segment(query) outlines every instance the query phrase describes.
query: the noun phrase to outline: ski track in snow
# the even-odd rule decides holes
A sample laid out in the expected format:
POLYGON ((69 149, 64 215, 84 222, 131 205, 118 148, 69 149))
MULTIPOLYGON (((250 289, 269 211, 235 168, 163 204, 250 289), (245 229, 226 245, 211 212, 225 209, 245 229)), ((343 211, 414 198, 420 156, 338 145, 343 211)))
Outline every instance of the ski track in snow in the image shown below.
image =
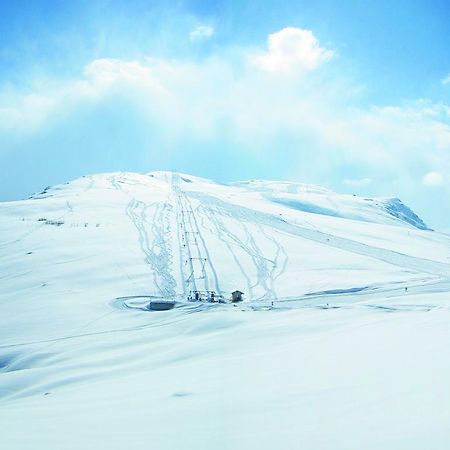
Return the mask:
MULTIPOLYGON (((154 350, 151 331, 160 331, 169 326, 187 323, 185 328, 170 328, 171 332, 181 330, 187 338, 196 333, 207 333, 207 339, 199 339, 201 351, 177 355, 177 346, 183 345, 176 335, 165 335, 155 345, 164 345, 166 340, 173 339, 174 349, 162 355, 147 372, 161 364, 176 364, 176 371, 182 366, 183 358, 193 362, 206 352, 216 353, 216 348, 205 348, 205 344, 217 330, 234 325, 234 320, 222 319, 222 315, 270 310, 276 323, 276 313, 297 309, 345 309, 357 311, 369 311, 373 314, 425 313, 448 307, 426 301, 405 303, 401 296, 406 282, 399 281, 375 285, 364 284, 344 289, 330 289, 330 279, 324 266, 321 281, 314 284, 315 291, 307 295, 280 297, 277 292, 278 285, 290 262, 288 252, 277 236, 293 236, 397 266, 404 270, 430 274, 439 278, 432 281, 424 277, 408 284, 409 292, 425 295, 450 291, 450 265, 368 245, 321 231, 313 223, 306 220, 300 224, 286 221, 278 216, 228 203, 213 195, 182 189, 182 181, 178 175, 165 176, 168 189, 167 200, 144 202, 149 185, 125 175, 110 175, 108 187, 124 195, 123 212, 126 225, 136 229, 138 242, 146 263, 138 262, 150 272, 147 288, 158 297, 186 297, 189 286, 201 290, 214 290, 221 295, 220 275, 221 261, 212 251, 215 239, 223 244, 224 253, 235 266, 247 286, 249 301, 237 306, 200 303, 179 303, 173 311, 156 314, 127 305, 131 297, 101 299, 108 307, 95 317, 87 316, 67 331, 44 335, 50 339, 27 340, 26 335, 11 344, 0 345, 0 374, 16 375, 19 380, 12 390, 7 385, 0 393, 4 401, 15 400, 88 380, 136 371, 145 365, 140 354, 147 355, 154 350), (99 361, 84 360, 82 354, 104 357, 99 361), (112 348, 120 351, 112 356, 107 353, 112 348), (177 253, 173 246, 177 241, 179 248, 177 253), (117 339, 107 338, 117 334, 117 339)), ((73 196, 78 198, 96 187, 94 176, 86 176, 82 189, 73 196)), ((62 220, 81 206, 70 196, 66 201, 66 210, 57 220, 62 220)), ((1 248, 21 241, 39 230, 45 224, 40 224, 14 240, 3 244, 1 248)), ((19 281, 32 271, 21 270, 18 274, 1 276, 2 281, 17 277, 19 281)), ((131 282, 135 283, 119 261, 112 261, 131 282)), ((329 201, 340 215, 345 215, 331 195, 329 201)), ((83 260, 79 258, 55 263, 54 267, 83 260)), ((289 191, 297 192, 297 188, 289 187, 289 191)))
POLYGON ((286 251, 284 247, 279 242, 279 241, 272 236, 265 230, 263 225, 259 225, 259 230, 260 228, 262 234, 275 245, 276 249, 275 256, 273 260, 273 267, 269 277, 271 281, 273 291, 276 298, 276 296, 274 288, 276 280, 285 272, 289 259, 286 251))
POLYGON ((250 277, 248 273, 244 268, 239 258, 231 245, 235 245, 241 249, 243 249, 239 243, 229 231, 216 216, 215 211, 203 205, 198 208, 204 213, 200 216, 200 220, 204 228, 209 229, 212 234, 217 236, 217 238, 225 244, 235 263, 246 281, 249 297, 253 299, 253 290, 250 277))
POLYGON ((199 210, 205 217, 204 223, 210 223, 214 226, 217 236, 226 246, 231 254, 233 259, 240 270, 246 281, 250 299, 265 300, 274 300, 277 296, 275 285, 276 280, 285 270, 288 260, 287 255, 282 245, 265 231, 263 224, 241 221, 235 221, 246 238, 241 238, 226 227, 224 217, 228 220, 236 218, 225 211, 219 209, 206 206, 200 206, 199 210), (249 229, 249 225, 259 230, 259 234, 263 236, 274 245, 276 249, 275 254, 272 259, 265 255, 254 239, 253 234, 249 229), (243 267, 236 252, 233 249, 233 245, 245 252, 251 259, 256 272, 256 279, 253 285, 248 272, 243 267), (255 298, 254 291, 258 289, 264 291, 263 295, 255 298))
POLYGON ((450 264, 440 262, 408 255, 394 251, 372 246, 345 238, 323 232, 317 229, 313 229, 302 227, 301 225, 289 223, 279 217, 270 214, 252 210, 246 208, 238 205, 232 205, 223 201, 216 197, 198 192, 191 192, 190 195, 201 200, 206 204, 215 205, 218 210, 231 216, 240 221, 251 221, 267 225, 279 231, 287 234, 296 236, 333 247, 360 255, 369 257, 410 270, 421 273, 425 272, 433 275, 448 278, 450 273, 450 264))
MULTIPOLYGON (((138 232, 138 238, 140 247, 146 258, 146 261, 152 269, 154 281, 156 287, 161 296, 166 297, 175 297, 177 284, 172 274, 171 267, 173 263, 173 258, 169 235, 171 231, 169 218, 172 208, 168 202, 163 203, 145 203, 133 197, 128 203, 125 211, 138 232), (147 216, 148 208, 153 207, 155 211, 150 224, 147 216), (153 236, 153 240, 150 239, 149 235, 153 236)), ((115 177, 111 177, 111 183, 115 189, 123 191, 122 186, 115 177)))

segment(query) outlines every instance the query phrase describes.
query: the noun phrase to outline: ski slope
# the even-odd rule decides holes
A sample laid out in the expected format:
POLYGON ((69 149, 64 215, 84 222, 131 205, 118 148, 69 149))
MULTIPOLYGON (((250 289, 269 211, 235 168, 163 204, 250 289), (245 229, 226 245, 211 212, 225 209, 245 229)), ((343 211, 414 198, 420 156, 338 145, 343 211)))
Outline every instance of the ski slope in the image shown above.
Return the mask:
POLYGON ((425 223, 398 199, 375 199, 339 194, 321 187, 294 183, 258 180, 223 184, 185 174, 162 172, 142 174, 120 172, 88 176, 47 189, 23 201, 0 203, 0 423, 4 425, 0 442, 8 449, 188 448, 199 449, 298 449, 444 449, 450 440, 449 422, 450 330, 450 237, 428 229, 425 223), (245 301, 239 305, 187 302, 190 291, 212 291, 227 300, 235 289, 245 292, 245 301), (167 312, 146 311, 148 300, 153 297, 175 300, 177 307, 167 312))

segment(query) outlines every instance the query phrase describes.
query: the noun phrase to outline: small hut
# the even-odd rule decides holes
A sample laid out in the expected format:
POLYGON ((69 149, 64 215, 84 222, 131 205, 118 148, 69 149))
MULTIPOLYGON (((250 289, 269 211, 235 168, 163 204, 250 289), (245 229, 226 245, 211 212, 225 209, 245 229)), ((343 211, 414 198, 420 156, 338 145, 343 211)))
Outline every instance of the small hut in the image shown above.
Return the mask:
POLYGON ((153 311, 164 311, 169 310, 174 308, 176 302, 171 300, 166 300, 160 299, 162 300, 151 300, 147 308, 153 311))
POLYGON ((232 302, 234 303, 243 301, 243 297, 244 293, 238 290, 232 292, 232 302))

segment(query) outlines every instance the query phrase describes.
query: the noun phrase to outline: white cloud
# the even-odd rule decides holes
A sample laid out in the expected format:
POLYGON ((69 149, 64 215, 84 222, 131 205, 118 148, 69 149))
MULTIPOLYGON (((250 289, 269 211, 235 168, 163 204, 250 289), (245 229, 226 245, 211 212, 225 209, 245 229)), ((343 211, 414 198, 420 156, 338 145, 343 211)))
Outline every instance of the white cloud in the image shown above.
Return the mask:
POLYGON ((3 106, 0 103, 0 131, 13 132, 19 130, 29 132, 34 132, 43 124, 51 113, 55 108, 57 99, 49 95, 41 93, 35 94, 27 94, 19 97, 13 105, 3 106))
POLYGON ((450 73, 448 76, 441 80, 441 81, 444 86, 449 85, 450 85, 450 73))
POLYGON ((279 31, 271 34, 268 36, 268 47, 267 52, 253 56, 254 63, 260 68, 269 72, 289 72, 295 69, 306 71, 312 70, 316 68, 333 57, 333 51, 322 48, 313 33, 309 30, 291 27, 287 27, 279 31))
POLYGON ((145 99, 154 98, 153 107, 159 106, 155 99, 166 100, 170 95, 161 82, 160 76, 153 73, 151 66, 151 59, 143 62, 104 58, 95 60, 85 66, 83 72, 86 77, 63 84, 57 84, 35 94, 29 94, 17 97, 14 105, 2 107, 0 98, 0 136, 2 131, 28 133, 36 131, 55 116, 59 116, 88 102, 101 102, 109 95, 121 93, 133 101, 133 96, 145 99))
MULTIPOLYGON (((346 167, 344 183, 350 186, 362 186, 370 184, 369 178, 358 178, 358 173, 369 173, 376 177, 377 186, 384 182, 391 187, 384 192, 392 192, 393 182, 406 187, 405 191, 419 188, 417 181, 423 178, 421 167, 437 167, 442 174, 450 173, 450 107, 420 99, 403 105, 386 106, 350 107, 355 86, 345 81, 315 76, 315 72, 307 71, 300 77, 285 77, 282 82, 270 72, 254 70, 254 65, 235 64, 238 57, 244 63, 252 51, 241 48, 237 56, 226 53, 197 62, 146 58, 138 61, 126 61, 118 59, 97 59, 88 64, 79 79, 38 90, 31 95, 0 93, 0 149, 2 145, 2 132, 20 135, 59 126, 64 117, 69 127, 72 111, 91 111, 96 103, 107 105, 101 111, 119 104, 129 107, 149 130, 149 139, 154 149, 168 141, 167 148, 180 149, 187 142, 195 142, 193 153, 201 151, 202 142, 209 149, 218 149, 225 145, 234 150, 239 158, 256 158, 264 154, 263 161, 281 161, 290 150, 285 176, 300 178, 314 175, 315 181, 342 180, 342 168, 346 167)), ((312 48, 320 49, 315 61, 327 59, 314 38, 312 48)))
POLYGON ((445 183, 444 176, 439 172, 433 171, 424 175, 422 180, 424 185, 430 187, 436 187, 441 186, 445 183))
POLYGON ((212 26, 208 25, 198 25, 189 33, 189 37, 191 41, 199 41, 207 39, 212 37, 214 33, 214 29, 212 26))
POLYGON ((346 179, 344 180, 344 184, 350 186, 356 186, 356 187, 369 185, 372 181, 370 178, 363 178, 359 179, 346 179))
MULTIPOLYGON (((252 151, 267 151, 269 144, 276 151, 280 136, 288 136, 292 145, 307 139, 309 148, 317 149, 316 154, 325 158, 322 171, 341 161, 377 168, 385 173, 403 170, 407 177, 409 161, 414 160, 426 167, 441 167, 443 172, 450 171, 450 108, 444 105, 420 101, 401 106, 354 108, 344 106, 348 89, 342 89, 342 83, 325 82, 312 76, 308 79, 287 79, 282 83, 264 72, 256 72, 246 65, 237 73, 232 61, 222 58, 212 58, 199 63, 193 63, 149 58, 139 61, 126 61, 118 59, 96 59, 84 67, 84 77, 54 88, 22 96, 18 94, 16 100, 3 106, 0 94, 0 130, 31 131, 54 117, 88 103, 107 101, 116 96, 130 103, 150 122, 157 123, 161 130, 171 130, 172 135, 198 136, 221 140, 224 124, 235 142, 252 151)), ((415 172, 416 179, 423 176, 415 172)), ((297 166, 294 160, 290 167, 297 166)))
POLYGON ((73 89, 77 94, 81 94, 84 88, 86 89, 85 93, 89 92, 93 94, 98 94, 105 91, 118 84, 133 86, 139 86, 147 91, 151 91, 163 95, 167 93, 159 76, 154 73, 152 66, 152 58, 142 62, 136 61, 125 61, 117 59, 107 58, 95 60, 85 66, 84 70, 87 80, 74 84, 73 89))

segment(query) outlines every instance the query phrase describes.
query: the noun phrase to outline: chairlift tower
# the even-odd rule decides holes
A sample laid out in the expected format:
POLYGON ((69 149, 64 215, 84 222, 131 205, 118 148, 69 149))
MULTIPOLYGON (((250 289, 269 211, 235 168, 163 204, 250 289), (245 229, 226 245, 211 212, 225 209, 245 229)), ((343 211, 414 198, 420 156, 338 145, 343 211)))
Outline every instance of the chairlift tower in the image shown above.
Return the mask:
POLYGON ((190 201, 180 186, 180 176, 173 173, 172 182, 172 187, 176 197, 179 238, 180 244, 180 257, 183 262, 181 266, 181 274, 184 279, 184 285, 183 289, 185 293, 189 292, 189 299, 213 301, 219 301, 221 297, 216 274, 209 258, 208 250, 200 232, 197 220, 196 214, 193 209, 190 201), (216 291, 210 289, 210 286, 216 284, 216 291), (212 274, 215 283, 214 284, 210 278, 212 274))

